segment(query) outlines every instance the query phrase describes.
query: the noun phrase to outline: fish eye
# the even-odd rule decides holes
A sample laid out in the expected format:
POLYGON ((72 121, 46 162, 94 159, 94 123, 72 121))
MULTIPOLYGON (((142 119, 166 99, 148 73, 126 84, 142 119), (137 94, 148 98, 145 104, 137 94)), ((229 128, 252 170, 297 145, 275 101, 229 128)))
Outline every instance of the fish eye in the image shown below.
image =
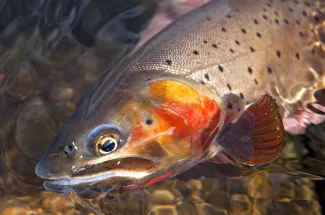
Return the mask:
POLYGON ((85 142, 85 152, 90 155, 106 155, 122 147, 124 142, 126 140, 124 131, 118 126, 114 124, 102 124, 92 129, 88 135, 85 142))
POLYGON ((104 135, 99 137, 96 143, 96 149, 97 153, 104 155, 108 154, 116 150, 117 149, 120 142, 120 139, 118 135, 113 133, 111 134, 104 135))

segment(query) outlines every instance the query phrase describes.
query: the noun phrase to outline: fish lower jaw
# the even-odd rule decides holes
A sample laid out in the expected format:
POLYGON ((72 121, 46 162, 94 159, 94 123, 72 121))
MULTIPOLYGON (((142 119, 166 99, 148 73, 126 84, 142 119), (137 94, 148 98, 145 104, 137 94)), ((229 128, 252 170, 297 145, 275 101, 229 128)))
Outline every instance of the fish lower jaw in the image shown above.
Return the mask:
POLYGON ((58 179, 54 180, 50 179, 49 180, 45 180, 43 183, 43 187, 47 190, 50 191, 62 193, 67 193, 71 191, 70 180, 68 179, 58 179))

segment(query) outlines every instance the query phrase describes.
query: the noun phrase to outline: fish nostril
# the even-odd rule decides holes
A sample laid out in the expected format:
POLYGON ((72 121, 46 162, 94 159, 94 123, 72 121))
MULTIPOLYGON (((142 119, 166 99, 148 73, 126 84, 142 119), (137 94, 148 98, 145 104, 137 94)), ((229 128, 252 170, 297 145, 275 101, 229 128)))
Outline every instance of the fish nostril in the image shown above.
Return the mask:
POLYGON ((65 153, 63 154, 70 155, 75 151, 75 147, 74 146, 70 144, 70 145, 65 146, 63 152, 65 153))

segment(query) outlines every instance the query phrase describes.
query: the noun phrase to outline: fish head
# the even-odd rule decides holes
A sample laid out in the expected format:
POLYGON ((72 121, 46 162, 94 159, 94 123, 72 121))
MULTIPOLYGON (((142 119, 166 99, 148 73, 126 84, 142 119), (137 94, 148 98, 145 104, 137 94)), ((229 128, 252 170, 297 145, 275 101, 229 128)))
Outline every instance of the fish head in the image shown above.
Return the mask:
MULTIPOLYGON (((84 100, 75 113, 65 123, 57 134, 50 148, 36 167, 36 174, 45 180, 44 187, 49 190, 60 192, 67 192, 74 191, 81 195, 90 193, 105 192, 119 189, 146 186, 167 177, 174 175, 194 163, 192 158, 199 155, 197 146, 193 146, 193 138, 201 140, 205 138, 193 136, 193 127, 189 118, 196 123, 207 123, 201 116, 187 115, 183 111, 184 100, 187 104, 201 105, 202 98, 198 98, 196 91, 179 82, 175 81, 147 80, 140 83, 130 84, 126 87, 122 86, 116 87, 102 99, 94 99, 96 92, 84 100), (178 102, 183 102, 179 106, 178 102)), ((185 106, 189 110, 196 110, 192 105, 185 106)))

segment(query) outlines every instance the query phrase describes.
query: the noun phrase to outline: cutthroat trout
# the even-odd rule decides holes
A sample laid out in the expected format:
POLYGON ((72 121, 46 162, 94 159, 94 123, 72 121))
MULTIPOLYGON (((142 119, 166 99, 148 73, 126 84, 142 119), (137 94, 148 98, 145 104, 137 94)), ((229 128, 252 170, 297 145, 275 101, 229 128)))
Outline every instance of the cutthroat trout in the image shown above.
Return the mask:
MULTIPOLYGON (((295 0, 215 0, 183 16, 152 39, 130 57, 113 68, 97 88, 89 95, 61 128, 48 151, 36 167, 36 174, 45 179, 44 185, 46 189, 59 192, 68 192, 73 191, 81 195, 97 192, 108 192, 113 190, 146 187, 158 181, 175 176, 201 162, 217 159, 219 155, 226 153, 235 160, 251 166, 270 162, 278 157, 285 144, 285 136, 282 118, 287 119, 286 123, 297 123, 297 128, 302 128, 307 118, 313 122, 321 119, 322 104, 315 99, 323 102, 321 90, 324 86, 324 76, 322 24, 323 16, 321 10, 322 2, 295 0), (309 103, 314 110, 313 114, 305 109, 309 103)), ((289 130, 294 130, 295 126, 288 126, 289 130)))

